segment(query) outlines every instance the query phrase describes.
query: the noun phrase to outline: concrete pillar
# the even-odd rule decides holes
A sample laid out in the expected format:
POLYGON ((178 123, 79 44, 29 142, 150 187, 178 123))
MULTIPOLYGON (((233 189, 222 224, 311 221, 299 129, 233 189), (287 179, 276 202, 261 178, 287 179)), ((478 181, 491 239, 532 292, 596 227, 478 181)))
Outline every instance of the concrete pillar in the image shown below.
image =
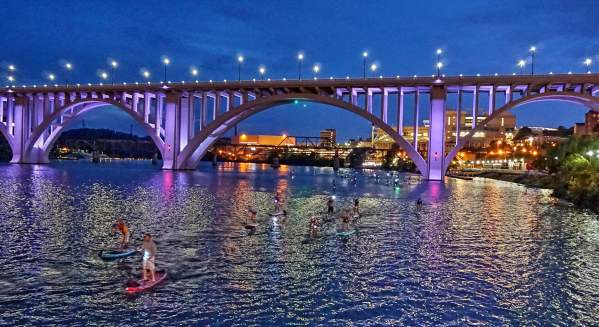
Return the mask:
POLYGON ((164 126, 165 134, 165 141, 163 155, 163 169, 177 169, 177 157, 180 151, 180 143, 181 111, 181 97, 177 94, 169 94, 162 98, 166 101, 165 110, 165 122, 164 126))
POLYGON ((456 115, 456 133, 455 142, 456 146, 458 145, 460 137, 461 129, 461 116, 463 97, 463 93, 461 89, 458 89, 458 103, 456 115))
POLYGON ((200 115, 201 115, 200 120, 201 120, 200 129, 203 130, 207 124, 207 108, 208 96, 206 92, 203 92, 203 94, 201 102, 201 106, 200 115))
POLYGON ((381 118, 386 125, 388 121, 388 92, 384 87, 381 93, 381 118))
POLYGON ((490 117, 493 113, 495 109, 495 86, 492 86, 492 87, 489 92, 488 111, 488 117, 490 117))
POLYGON ((181 149, 187 145, 189 138, 190 113, 190 103, 193 103, 192 95, 189 95, 189 97, 180 97, 180 113, 179 144, 181 149))
POLYGON ((156 114, 155 131, 156 135, 160 138, 161 134, 162 117, 164 104, 164 95, 161 95, 157 94, 156 97, 156 114))
POLYGON ((372 97, 373 99, 372 92, 367 88, 365 88, 365 97, 366 109, 368 113, 372 114, 372 97))
POLYGON ((477 122, 478 102, 479 98, 478 100, 479 93, 478 90, 478 86, 475 86, 474 90, 473 91, 473 99, 472 118, 472 129, 476 128, 477 122))
POLYGON ((419 107, 419 90, 416 90, 414 104, 414 115, 413 136, 413 146, 416 151, 418 150, 418 135, 419 107))
POLYGON ((427 168, 428 170, 425 177, 429 180, 442 180, 444 176, 445 142, 445 102, 446 94, 444 86, 440 85, 436 85, 431 88, 431 102, 430 121, 429 138, 427 162, 427 168))
POLYGON ((403 127, 404 123, 403 124, 404 112, 404 91, 403 91, 400 86, 398 94, 398 102, 397 123, 397 131, 400 135, 404 135, 403 131, 403 127))
POLYGON ((149 92, 145 92, 144 95, 144 106, 143 113, 144 121, 147 125, 149 122, 149 118, 151 110, 151 95, 149 92))
POLYGON ((189 122, 188 139, 192 139, 194 137, 195 133, 195 105, 196 99, 195 95, 191 92, 189 99, 189 122))

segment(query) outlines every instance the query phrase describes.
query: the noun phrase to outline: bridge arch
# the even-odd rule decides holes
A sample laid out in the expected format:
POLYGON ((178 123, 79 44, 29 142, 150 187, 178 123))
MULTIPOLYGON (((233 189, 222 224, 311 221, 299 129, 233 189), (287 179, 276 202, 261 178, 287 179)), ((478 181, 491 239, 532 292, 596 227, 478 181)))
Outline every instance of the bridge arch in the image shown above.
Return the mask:
POLYGON ((289 104, 296 100, 313 102, 330 105, 356 114, 364 118, 387 133, 409 157, 413 161, 420 172, 425 175, 427 165, 422 156, 400 135, 388 124, 381 119, 366 110, 355 105, 334 97, 321 95, 310 93, 288 93, 259 98, 253 101, 248 102, 225 113, 209 124, 188 142, 187 146, 179 153, 177 168, 182 169, 196 169, 200 161, 210 147, 227 131, 244 120, 258 113, 282 104, 289 104))
POLYGON ((61 107, 44 117, 43 122, 38 125, 32 132, 25 145, 25 149, 24 158, 37 158, 36 162, 48 162, 49 153, 55 143, 66 127, 70 125, 74 120, 89 111, 106 106, 113 106, 121 110, 126 113, 137 122, 152 139, 154 143, 162 155, 164 155, 164 142, 156 133, 153 127, 144 121, 144 117, 120 102, 109 99, 81 99, 67 104, 61 107), (65 119, 47 135, 47 130, 57 118, 59 118, 72 108, 73 114, 65 119))
POLYGON ((547 101, 552 101, 567 102, 582 105, 592 110, 599 112, 599 97, 585 94, 570 92, 546 92, 537 94, 526 96, 517 100, 512 101, 494 111, 493 114, 480 123, 465 136, 459 140, 457 146, 452 149, 446 158, 446 165, 444 168, 445 172, 446 172, 450 164, 461 149, 470 142, 476 132, 482 129, 491 121, 499 116, 504 112, 508 111, 525 104, 547 101))

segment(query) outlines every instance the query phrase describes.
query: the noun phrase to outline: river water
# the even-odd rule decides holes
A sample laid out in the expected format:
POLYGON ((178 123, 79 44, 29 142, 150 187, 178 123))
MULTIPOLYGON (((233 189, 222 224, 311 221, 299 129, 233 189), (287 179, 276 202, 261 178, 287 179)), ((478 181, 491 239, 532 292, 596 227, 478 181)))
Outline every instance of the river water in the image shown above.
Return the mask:
POLYGON ((160 171, 145 162, 122 162, 96 165, 84 162, 59 162, 48 165, 0 165, 0 325, 298 325, 485 325, 593 325, 599 323, 599 216, 590 212, 557 204, 548 190, 536 190, 505 182, 481 179, 467 181, 450 179, 445 183, 402 184, 398 189, 389 186, 386 174, 377 181, 370 172, 345 171, 336 176, 330 168, 283 167, 277 171, 265 165, 243 164, 222 164, 216 168, 206 163, 194 172, 160 171), (113 247, 116 239, 109 229, 119 215, 127 218, 135 239, 145 232, 154 233, 158 249, 157 266, 169 273, 168 279, 156 289, 133 297, 124 293, 125 282, 138 273, 142 258, 133 257, 113 263, 98 259, 98 249, 113 247), (323 215, 329 196, 335 195, 337 209, 350 206, 354 197, 359 197, 363 217, 354 225, 358 232, 347 237, 336 236, 336 222, 324 224, 319 238, 307 239, 307 219, 312 215, 323 215), (284 220, 271 218, 275 190, 280 192, 290 216, 284 220), (244 227, 248 205, 258 208, 258 228, 251 234, 244 227), (424 206, 418 211, 414 201, 422 197, 424 206))

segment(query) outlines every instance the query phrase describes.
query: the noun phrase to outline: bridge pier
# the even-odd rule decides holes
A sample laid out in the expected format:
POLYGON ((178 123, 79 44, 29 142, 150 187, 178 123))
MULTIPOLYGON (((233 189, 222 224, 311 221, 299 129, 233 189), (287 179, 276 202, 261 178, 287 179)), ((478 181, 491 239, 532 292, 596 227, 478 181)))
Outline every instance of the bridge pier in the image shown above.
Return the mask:
POLYGON ((431 87, 430 99, 431 103, 430 120, 427 163, 427 170, 424 174, 426 179, 431 180, 443 180, 445 171, 444 167, 445 155, 445 102, 446 94, 445 87, 441 85, 435 85, 431 87))

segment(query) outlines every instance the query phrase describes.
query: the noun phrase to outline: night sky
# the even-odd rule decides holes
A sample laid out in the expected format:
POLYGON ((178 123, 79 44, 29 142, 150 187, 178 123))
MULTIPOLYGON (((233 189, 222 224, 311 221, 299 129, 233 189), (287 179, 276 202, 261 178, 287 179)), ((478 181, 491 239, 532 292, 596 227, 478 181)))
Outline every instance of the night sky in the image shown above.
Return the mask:
MULTIPOLYGON (((156 82, 162 78, 161 55, 167 55, 172 61, 168 74, 170 80, 192 79, 188 71, 193 64, 200 70, 200 80, 237 79, 236 55, 242 54, 246 57, 241 78, 257 77, 258 66, 264 64, 270 78, 297 77, 297 51, 306 53, 304 75, 311 76, 309 69, 314 62, 322 65, 321 77, 361 76, 363 50, 369 50, 371 60, 380 64, 379 74, 387 76, 428 75, 434 73, 435 49, 444 49, 445 74, 509 74, 520 71, 516 66, 518 59, 528 59, 528 47, 537 46, 535 72, 585 72, 584 57, 593 57, 599 71, 599 1, 296 1, 42 1, 4 1, 2 5, 0 56, 3 78, 6 82, 6 65, 16 64, 18 84, 42 83, 49 72, 55 73, 62 82, 66 78, 60 62, 68 59, 76 67, 68 79, 79 82, 98 82, 97 69, 108 69, 107 58, 115 58, 120 64, 115 76, 118 81, 141 81, 141 67, 150 69, 156 82)), ((342 139, 369 135, 370 123, 345 111, 309 103, 307 108, 292 106, 278 108, 258 114, 240 125, 240 131, 256 133, 286 133, 294 135, 317 135, 320 129, 331 127, 338 130, 342 139)), ((517 108, 518 125, 568 126, 583 119, 584 107, 546 102, 517 108)), ((99 109, 84 116, 87 127, 106 127, 128 131, 133 121, 116 109, 99 109)))

